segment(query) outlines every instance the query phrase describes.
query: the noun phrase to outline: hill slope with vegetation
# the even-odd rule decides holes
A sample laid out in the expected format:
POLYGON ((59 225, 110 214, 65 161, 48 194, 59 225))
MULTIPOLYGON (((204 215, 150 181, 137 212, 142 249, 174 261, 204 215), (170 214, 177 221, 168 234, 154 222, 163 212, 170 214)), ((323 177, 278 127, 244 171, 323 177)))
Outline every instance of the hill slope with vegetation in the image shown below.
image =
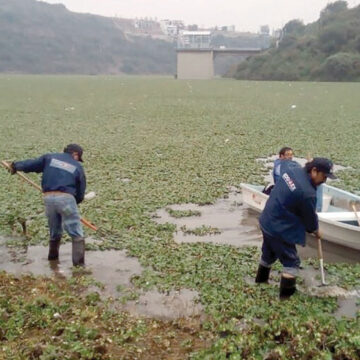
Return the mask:
POLYGON ((116 73, 161 74, 174 73, 176 56, 172 44, 161 40, 157 40, 147 37, 138 37, 125 35, 114 23, 112 19, 94 15, 73 13, 69 11, 62 5, 53 5, 33 0, 0 0, 0 72, 33 73, 72 73, 83 74, 116 73))
POLYGON ((337 1, 328 5, 320 14, 319 20, 306 26, 299 20, 293 20, 287 23, 283 29, 283 35, 281 40, 266 52, 250 58, 238 66, 233 76, 238 79, 265 80, 310 80, 333 81, 360 81, 360 6, 349 9, 346 1, 337 1))

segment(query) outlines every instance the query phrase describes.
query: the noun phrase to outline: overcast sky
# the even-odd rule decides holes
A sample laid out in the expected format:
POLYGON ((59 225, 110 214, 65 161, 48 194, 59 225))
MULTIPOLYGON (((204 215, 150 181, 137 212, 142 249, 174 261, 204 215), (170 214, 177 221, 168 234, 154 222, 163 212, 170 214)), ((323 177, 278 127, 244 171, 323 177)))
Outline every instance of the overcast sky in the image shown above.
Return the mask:
MULTIPOLYGON (((318 18, 320 11, 331 1, 327 0, 45 0, 50 3, 63 3, 70 11, 85 12, 109 16, 115 16, 127 18, 139 18, 148 17, 160 19, 176 19, 183 20, 187 24, 195 24, 209 26, 235 25, 238 31, 258 31, 260 26, 268 24, 271 29, 282 27, 291 19, 301 19, 306 23, 314 21, 318 18)), ((348 0, 349 6, 352 7, 360 4, 360 0, 348 0)))

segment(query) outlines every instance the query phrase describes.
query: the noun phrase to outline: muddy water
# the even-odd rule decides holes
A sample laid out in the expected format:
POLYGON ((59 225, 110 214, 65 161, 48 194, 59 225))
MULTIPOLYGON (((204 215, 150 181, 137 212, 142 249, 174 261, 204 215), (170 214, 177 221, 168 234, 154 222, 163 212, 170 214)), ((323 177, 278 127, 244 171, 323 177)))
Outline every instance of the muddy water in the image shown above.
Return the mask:
MULTIPOLYGON (((27 248, 20 249, 18 248, 10 249, 3 246, 0 249, 0 269, 14 274, 29 273, 36 275, 63 277, 68 277, 72 276, 72 261, 71 256, 72 252, 70 242, 60 246, 60 261, 47 261, 48 248, 43 246, 31 246, 27 248)), ((143 269, 136 259, 127 257, 125 251, 86 251, 86 265, 91 271, 93 277, 105 285, 104 294, 114 296, 118 293, 116 289, 118 285, 125 286, 130 286, 130 280, 132 275, 140 275, 143 269)))
MULTIPOLYGON (((174 210, 185 210, 200 211, 201 215, 188 217, 176 218, 172 217, 166 209, 159 209, 154 216, 154 221, 161 224, 168 223, 175 224, 177 229, 174 235, 175 241, 179 243, 190 242, 188 243, 202 242, 231 245, 236 247, 249 246, 255 246, 260 247, 262 243, 262 237, 258 222, 258 218, 259 214, 247 208, 242 202, 241 193, 235 188, 231 188, 228 197, 218 200, 214 205, 206 206, 199 206, 195 204, 186 204, 167 206, 174 210), (219 228, 220 234, 203 236, 187 235, 180 229, 184 226, 188 229, 195 229, 204 225, 219 228)), ((300 270, 300 276, 303 280, 303 285, 299 290, 314 296, 333 296, 338 298, 339 308, 335 315, 339 317, 343 316, 354 317, 359 309, 356 304, 360 297, 360 291, 348 291, 336 286, 321 287, 319 275, 319 271, 310 267, 300 270)), ((323 241, 323 255, 326 263, 336 263, 340 262, 351 263, 355 263, 359 261, 360 253, 356 251, 338 245, 323 241)), ((317 243, 315 238, 307 236, 307 247, 298 247, 298 251, 302 260, 313 258, 317 258, 317 243)), ((253 279, 247 279, 249 283, 254 284, 253 279)))
MULTIPOLYGON (((347 263, 354 264, 359 262, 360 258, 360 251, 359 251, 326 241, 327 240, 322 240, 322 248, 323 252, 324 262, 329 263, 347 263)), ((312 236, 307 234, 306 239, 306 246, 304 247, 299 246, 297 247, 299 255, 303 260, 311 258, 317 258, 317 240, 312 236)))
MULTIPOLYGON (((202 206, 191 204, 173 205, 168 207, 174 210, 191 210, 200 212, 202 216, 195 216, 179 218, 171 217, 166 209, 160 209, 154 215, 154 221, 162 224, 168 222, 176 225, 177 230, 174 236, 176 242, 181 243, 203 242, 241 247, 246 246, 261 246, 262 238, 258 223, 258 214, 243 206, 241 192, 236 188, 231 188, 227 197, 218 200, 214 205, 202 206), (181 230, 182 225, 189 229, 195 229, 203 225, 210 226, 220 230, 220 234, 203 236, 187 235, 181 230)), ((120 298, 127 294, 125 290, 132 289, 131 280, 132 276, 141 274, 143 269, 136 258, 128 257, 125 251, 86 251, 86 267, 91 270, 93 277, 104 285, 104 289, 98 290, 101 294, 115 298, 120 298)), ((54 276, 66 278, 72 276, 71 247, 69 243, 62 245, 60 251, 60 261, 47 261, 47 247, 39 246, 11 249, 1 244, 5 240, 0 238, 0 270, 18 274, 29 272, 37 275, 54 276)), ((128 301, 122 308, 132 313, 163 319, 172 319, 203 314, 202 306, 197 301, 198 293, 183 288, 180 292, 173 291, 167 294, 162 294, 156 291, 141 292, 137 301, 128 301)), ((336 287, 320 288, 319 273, 312 268, 302 269, 300 275, 304 280, 304 291, 316 296, 335 296, 339 298, 339 309, 335 316, 354 316, 359 309, 356 304, 360 296, 360 290, 352 293, 336 287)), ((326 263, 339 262, 356 263, 360 257, 359 253, 324 241, 323 245, 324 259, 326 263)), ((315 239, 309 237, 306 247, 298 249, 302 259, 313 258, 317 257, 317 252, 315 239)), ((88 238, 87 242, 97 241, 88 238)))
POLYGON ((339 319, 343 317, 352 318, 356 317, 357 312, 360 311, 360 306, 356 304, 359 304, 359 297, 355 296, 352 297, 346 298, 341 298, 338 300, 338 304, 339 308, 338 309, 334 314, 337 319, 339 319))
POLYGON ((175 224, 177 228, 174 238, 177 243, 189 243, 200 242, 238 246, 260 246, 262 238, 257 219, 253 212, 242 204, 242 197, 239 191, 235 188, 231 188, 228 197, 220 199, 213 205, 200 206, 195 204, 190 204, 172 205, 167 207, 176 210, 191 210, 200 212, 202 216, 196 216, 177 218, 171 217, 166 209, 161 209, 157 211, 153 220, 160 224, 169 223, 175 224), (187 229, 193 230, 204 225, 216 228, 222 232, 219 234, 200 236, 185 234, 180 228, 185 225, 187 229))
MULTIPOLYGON (((160 224, 169 223, 176 225, 176 231, 174 234, 175 241, 179 243, 190 243, 201 242, 237 246, 235 247, 250 246, 255 246, 260 247, 262 243, 262 235, 259 227, 258 220, 259 214, 245 206, 242 201, 242 196, 240 192, 237 188, 232 187, 227 198, 220 199, 213 205, 201 206, 194 204, 173 205, 166 207, 175 210, 186 210, 199 211, 202 216, 196 216, 177 218, 172 217, 166 209, 161 209, 156 212, 153 220, 160 224), (185 234, 180 228, 185 225, 187 229, 195 229, 204 225, 214 227, 220 230, 220 234, 201 236, 185 234)), ((323 250, 324 260, 329 263, 345 262, 346 263, 355 263, 359 261, 360 257, 360 252, 325 241, 323 241, 323 250)), ((317 243, 315 238, 309 235, 307 238, 307 247, 298 246, 298 252, 303 260, 317 257, 317 243)))
MULTIPOLYGON (((99 292, 102 296, 120 299, 128 294, 128 290, 134 290, 131 282, 131 278, 142 273, 143 269, 137 259, 126 255, 126 251, 110 251, 87 251, 85 256, 86 268, 95 280, 103 284, 103 288, 92 287, 91 290, 99 292)), ((43 246, 32 246, 25 248, 9 248, 4 245, 5 239, 0 239, 0 270, 19 275, 25 273, 67 279, 72 276, 71 243, 61 244, 59 261, 47 261, 48 248, 43 246)), ((182 288, 179 292, 173 291, 167 294, 162 294, 156 291, 142 292, 138 300, 119 305, 122 310, 128 311, 134 314, 167 320, 192 316, 202 315, 203 311, 202 305, 197 303, 198 293, 182 288)), ((93 240, 87 239, 88 243, 93 240)))

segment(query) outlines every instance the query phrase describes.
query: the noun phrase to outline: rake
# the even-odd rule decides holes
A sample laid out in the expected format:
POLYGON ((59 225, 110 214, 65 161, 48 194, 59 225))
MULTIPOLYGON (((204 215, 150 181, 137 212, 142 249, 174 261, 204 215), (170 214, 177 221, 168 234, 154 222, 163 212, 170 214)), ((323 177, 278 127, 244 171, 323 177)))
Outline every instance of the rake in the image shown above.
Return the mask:
MULTIPOLYGON (((20 177, 26 182, 41 192, 42 192, 42 190, 40 186, 31 180, 21 173, 20 172, 16 172, 16 174, 20 177)), ((98 229, 97 227, 87 220, 83 218, 81 218, 81 222, 86 226, 94 231, 97 231, 98 229)), ((9 164, 5 161, 1 161, 1 163, 6 169, 10 170, 11 168, 9 164)))

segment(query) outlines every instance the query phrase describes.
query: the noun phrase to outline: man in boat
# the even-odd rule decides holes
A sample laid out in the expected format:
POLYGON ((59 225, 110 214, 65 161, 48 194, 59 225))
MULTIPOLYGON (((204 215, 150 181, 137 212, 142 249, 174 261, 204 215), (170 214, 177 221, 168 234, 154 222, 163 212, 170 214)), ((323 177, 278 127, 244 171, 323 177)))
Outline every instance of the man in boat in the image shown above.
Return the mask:
POLYGON ((46 154, 38 158, 15 162, 11 164, 11 174, 15 174, 17 171, 43 173, 42 180, 42 188, 50 235, 48 260, 58 260, 60 243, 63 231, 63 226, 72 239, 72 260, 74 266, 84 266, 85 250, 85 242, 83 230, 77 205, 83 201, 86 187, 86 178, 83 168, 81 164, 82 160, 83 149, 78 144, 70 144, 64 148, 64 153, 56 153, 46 154))
POLYGON ((316 212, 316 188, 330 178, 334 179, 332 162, 325 158, 315 158, 302 168, 297 162, 289 160, 283 160, 281 167, 280 177, 271 193, 259 220, 263 236, 262 254, 255 281, 259 283, 267 283, 272 265, 278 258, 283 266, 280 284, 280 299, 289 298, 296 290, 296 278, 300 264, 300 260, 297 252, 296 245, 305 246, 305 232, 312 233, 320 237, 318 226, 318 218, 316 212))
POLYGON ((279 154, 279 158, 275 159, 274 165, 273 172, 272 172, 274 184, 270 184, 265 187, 263 191, 266 195, 270 195, 271 192, 274 186, 280 177, 280 174, 281 164, 283 160, 292 160, 293 156, 293 152, 292 148, 288 147, 284 147, 280 149, 279 154))
POLYGON ((279 154, 279 158, 275 160, 274 164, 273 173, 274 185, 279 180, 281 175, 280 174, 281 164, 283 160, 292 160, 293 158, 293 149, 289 147, 284 147, 280 149, 279 154))

